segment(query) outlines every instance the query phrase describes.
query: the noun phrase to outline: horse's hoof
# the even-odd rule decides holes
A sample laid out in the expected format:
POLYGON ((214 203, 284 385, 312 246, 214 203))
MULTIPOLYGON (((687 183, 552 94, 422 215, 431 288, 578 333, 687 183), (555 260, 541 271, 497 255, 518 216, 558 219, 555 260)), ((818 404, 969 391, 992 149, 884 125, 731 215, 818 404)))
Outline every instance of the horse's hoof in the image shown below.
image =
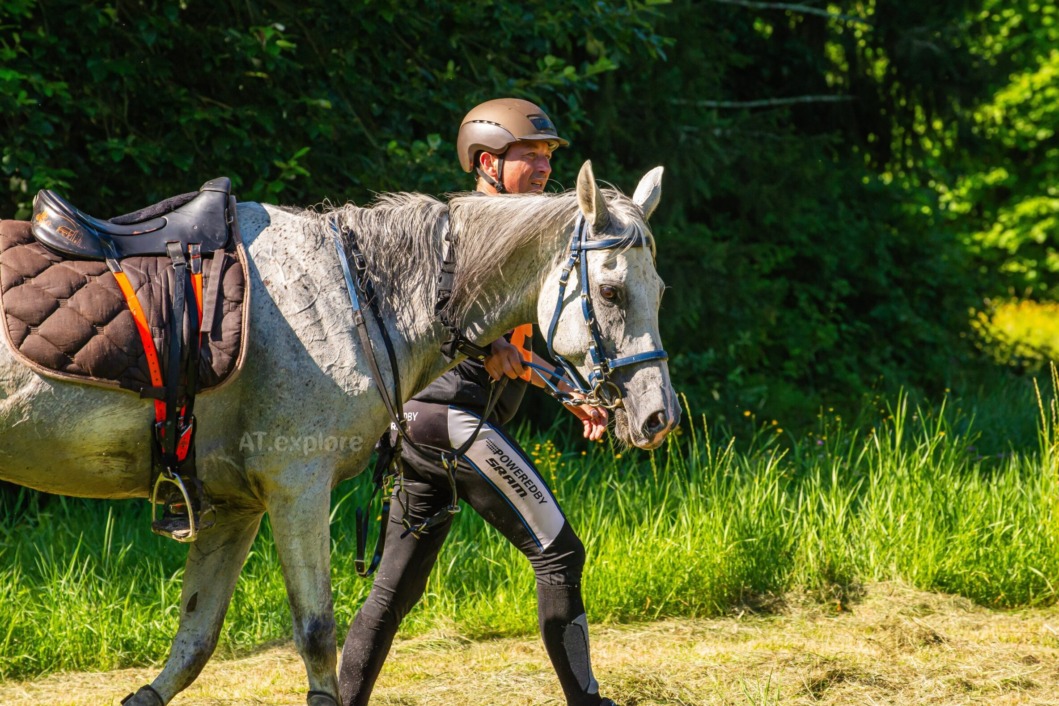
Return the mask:
POLYGON ((161 697, 150 685, 141 687, 135 694, 130 694, 124 698, 120 703, 124 706, 165 706, 165 703, 161 697))
POLYGON ((307 702, 308 706, 338 706, 337 700, 328 693, 316 691, 310 691, 307 696, 307 702))

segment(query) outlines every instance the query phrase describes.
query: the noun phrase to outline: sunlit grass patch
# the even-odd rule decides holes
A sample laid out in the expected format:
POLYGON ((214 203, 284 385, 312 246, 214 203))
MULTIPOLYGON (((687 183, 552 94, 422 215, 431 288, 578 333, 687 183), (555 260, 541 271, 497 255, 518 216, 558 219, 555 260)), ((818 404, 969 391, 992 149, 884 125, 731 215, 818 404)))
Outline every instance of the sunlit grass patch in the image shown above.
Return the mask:
MULTIPOLYGON (((583 594, 593 624, 774 611, 791 591, 806 593, 835 615, 855 609, 865 582, 900 580, 922 589, 955 593, 992 608, 1055 604, 1059 593, 1059 483, 1057 477, 1059 413, 1052 387, 1038 401, 1028 383, 977 403, 967 399, 947 400, 933 408, 912 405, 905 397, 880 402, 872 419, 851 424, 823 411, 817 428, 802 436, 776 433, 771 419, 747 439, 717 434, 702 417, 687 412, 681 432, 655 453, 636 452, 544 434, 526 439, 588 551, 583 594), (979 429, 984 418, 993 427, 1003 418, 994 412, 1016 408, 1012 395, 1038 417, 1036 439, 1026 448, 985 449, 979 429)), ((150 534, 146 503, 53 499, 0 521, 0 677, 33 676, 66 669, 103 669, 162 660, 175 630, 184 548, 150 534)), ((471 639, 533 634, 537 631, 535 580, 526 559, 471 510, 458 515, 421 602, 402 626, 402 636, 439 632, 471 639)), ((267 520, 249 556, 221 634, 220 654, 231 656, 289 636, 291 627, 282 575, 267 520)), ((349 624, 371 586, 353 571, 354 509, 364 503, 370 484, 364 479, 345 483, 334 492, 332 580, 340 632, 349 624)), ((773 688, 755 681, 758 698, 773 688)))

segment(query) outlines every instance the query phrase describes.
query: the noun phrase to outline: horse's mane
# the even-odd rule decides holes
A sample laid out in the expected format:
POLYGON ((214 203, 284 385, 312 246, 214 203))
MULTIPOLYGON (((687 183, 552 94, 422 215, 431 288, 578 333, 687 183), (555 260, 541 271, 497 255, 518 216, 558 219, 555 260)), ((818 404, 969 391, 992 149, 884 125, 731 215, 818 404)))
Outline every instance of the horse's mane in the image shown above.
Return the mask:
MULTIPOLYGON (((365 258, 369 274, 377 284, 384 302, 396 310, 402 305, 393 298, 411 290, 432 292, 439 275, 442 257, 442 238, 447 226, 458 236, 456 273, 449 310, 461 318, 481 296, 486 285, 498 272, 503 276, 516 254, 545 243, 545 235, 559 233, 571 225, 578 210, 577 194, 573 190, 556 194, 508 195, 488 197, 473 193, 449 194, 447 203, 427 195, 416 193, 380 193, 368 207, 348 204, 320 213, 326 220, 333 214, 354 234, 365 258), (385 286, 397 281, 404 283, 401 287, 385 286)), ((642 223, 642 212, 626 196, 608 188, 605 193, 610 211, 627 223, 642 223)), ((565 250, 559 249, 555 258, 565 256, 565 250)))
POLYGON ((407 291, 428 291, 440 273, 442 236, 447 225, 448 205, 426 194, 398 192, 378 194, 366 208, 350 203, 316 212, 329 229, 332 217, 347 229, 347 238, 354 238, 365 259, 368 275, 375 284, 383 305, 394 311, 413 303, 398 300, 407 291))
POLYGON ((503 278, 520 264, 512 261, 514 254, 529 252, 530 248, 542 246, 545 235, 560 232, 571 224, 578 210, 576 192, 571 191, 555 194, 486 196, 472 193, 449 197, 453 228, 460 238, 454 290, 450 307, 456 319, 462 319, 476 302, 480 302, 486 284, 498 274, 503 278))
MULTIPOLYGON (((457 318, 462 318, 481 296, 486 283, 499 272, 503 277, 506 270, 519 266, 511 261, 514 254, 545 245, 548 236, 563 232, 572 225, 579 210, 577 191, 571 190, 559 193, 508 195, 488 197, 472 194, 450 195, 450 207, 453 226, 457 232, 478 234, 473 243, 465 243, 465 238, 461 240, 451 307, 457 318)), ((627 197, 614 189, 604 189, 604 194, 612 214, 636 228, 644 221, 642 211, 627 197)), ((557 261, 566 257, 566 248, 557 248, 552 259, 557 261)))

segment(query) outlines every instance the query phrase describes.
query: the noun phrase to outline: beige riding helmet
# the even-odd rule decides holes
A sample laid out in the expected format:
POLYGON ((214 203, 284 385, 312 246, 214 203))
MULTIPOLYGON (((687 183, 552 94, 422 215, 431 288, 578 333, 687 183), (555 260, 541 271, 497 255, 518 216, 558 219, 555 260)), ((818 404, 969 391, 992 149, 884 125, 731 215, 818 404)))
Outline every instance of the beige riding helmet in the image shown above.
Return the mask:
POLYGON ((551 142, 558 146, 568 146, 569 142, 559 136, 550 118, 540 107, 526 100, 511 98, 504 98, 487 101, 475 107, 464 117, 458 133, 457 150, 461 166, 465 172, 471 172, 474 167, 475 156, 482 150, 495 154, 502 154, 515 142, 527 140, 538 140, 551 142))

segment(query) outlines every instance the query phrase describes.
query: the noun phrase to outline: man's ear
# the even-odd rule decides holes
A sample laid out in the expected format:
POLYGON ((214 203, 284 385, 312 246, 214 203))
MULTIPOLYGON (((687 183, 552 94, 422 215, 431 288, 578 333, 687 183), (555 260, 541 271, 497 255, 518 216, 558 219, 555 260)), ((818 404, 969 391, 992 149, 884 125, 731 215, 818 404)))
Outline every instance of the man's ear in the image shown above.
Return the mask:
POLYGON ((479 152, 478 164, 488 175, 494 179, 497 179, 497 156, 486 151, 479 152))

